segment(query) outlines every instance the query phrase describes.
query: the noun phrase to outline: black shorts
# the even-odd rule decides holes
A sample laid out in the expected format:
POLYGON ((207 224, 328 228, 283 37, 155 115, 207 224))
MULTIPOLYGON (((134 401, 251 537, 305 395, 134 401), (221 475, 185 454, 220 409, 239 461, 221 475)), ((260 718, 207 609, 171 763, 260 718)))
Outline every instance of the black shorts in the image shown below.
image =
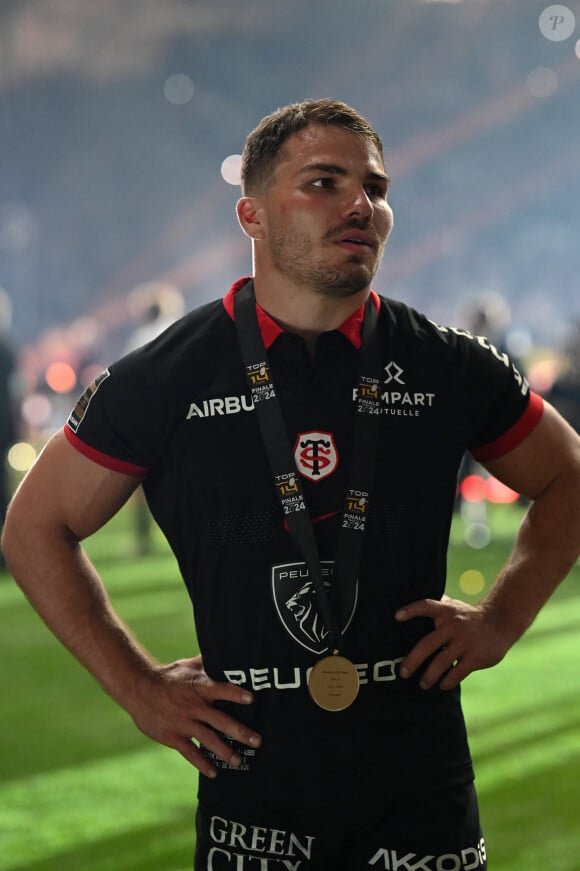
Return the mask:
POLYGON ((341 807, 326 806, 315 811, 298 808, 278 813, 267 809, 252 813, 199 806, 197 816, 197 840, 193 871, 364 871, 483 871, 487 868, 484 842, 481 831, 476 794, 472 783, 448 791, 408 797, 401 801, 385 803, 363 815, 358 805, 347 812, 341 807))

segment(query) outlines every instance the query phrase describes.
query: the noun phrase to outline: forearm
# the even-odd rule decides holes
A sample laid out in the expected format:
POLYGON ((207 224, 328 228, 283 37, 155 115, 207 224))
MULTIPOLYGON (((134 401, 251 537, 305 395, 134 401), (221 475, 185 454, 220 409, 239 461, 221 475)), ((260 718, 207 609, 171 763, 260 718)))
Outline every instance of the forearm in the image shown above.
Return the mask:
POLYGON ((422 600, 412 603, 398 611, 396 617, 402 621, 427 617, 433 619, 434 629, 420 640, 401 663, 400 673, 405 679, 414 674, 421 665, 428 664, 420 682, 421 688, 428 689, 438 683, 443 690, 452 689, 473 671, 495 665, 502 660, 512 646, 526 630, 577 559, 580 546, 580 482, 577 475, 576 480, 560 478, 538 496, 528 511, 521 527, 513 552, 486 598, 476 606, 445 597, 442 601, 422 600))
POLYGON ((530 506, 522 523, 514 549, 508 561, 499 574, 496 582, 482 605, 497 615, 515 641, 524 633, 545 603, 576 562, 580 551, 580 474, 575 474, 554 482, 539 495, 530 506))
POLYGON ((421 639, 403 660, 400 671, 401 677, 408 677, 427 664, 419 685, 427 690, 438 683, 442 690, 452 689, 473 671, 497 664, 529 626, 558 585, 566 576, 577 559, 580 548, 580 441, 577 435, 550 406, 546 405, 542 419, 525 441, 504 456, 486 463, 487 470, 509 486, 533 500, 521 526, 513 552, 486 598, 476 606, 445 597, 443 601, 428 599, 410 603, 397 612, 396 617, 401 621, 427 617, 433 620, 434 628, 421 639))
POLYGON ((129 708, 140 677, 151 672, 155 664, 153 660, 140 646, 113 610, 99 576, 80 545, 68 531, 37 525, 32 527, 11 523, 5 541, 5 554, 12 574, 35 609, 53 633, 97 680, 110 695, 124 707, 129 708))

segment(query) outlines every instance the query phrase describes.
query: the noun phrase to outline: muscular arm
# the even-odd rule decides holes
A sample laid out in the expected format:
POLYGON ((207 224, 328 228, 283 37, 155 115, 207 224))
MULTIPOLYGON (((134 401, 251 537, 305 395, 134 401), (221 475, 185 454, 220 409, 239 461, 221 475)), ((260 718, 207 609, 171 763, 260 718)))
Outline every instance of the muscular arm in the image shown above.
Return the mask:
POLYGON ((429 600, 412 603, 398 612, 397 619, 406 620, 420 616, 432 618, 436 628, 419 642, 402 663, 401 672, 403 676, 411 675, 430 656, 437 654, 423 676, 422 684, 426 689, 439 681, 442 689, 451 689, 472 671, 496 664, 529 626, 557 586, 566 576, 577 559, 580 551, 580 438, 552 407, 546 404, 543 416, 535 429, 520 445, 502 458, 486 463, 487 469, 497 478, 532 500, 519 531, 513 551, 486 598, 477 607, 446 598, 440 602, 429 600))
POLYGON ((232 750, 215 734, 217 729, 244 743, 258 745, 259 737, 212 705, 218 699, 246 704, 252 700, 248 693, 233 685, 213 683, 205 674, 200 657, 165 665, 159 664, 137 641, 113 610, 101 580, 79 543, 104 525, 126 501, 139 483, 138 479, 108 470, 87 459, 71 447, 61 432, 52 438, 19 488, 10 506, 3 533, 2 548, 12 574, 34 607, 54 634, 94 676, 111 696, 130 713, 138 727, 150 737, 177 750, 204 773, 212 777, 216 771, 190 739, 196 737, 225 761, 237 764, 238 758, 232 759, 232 750))

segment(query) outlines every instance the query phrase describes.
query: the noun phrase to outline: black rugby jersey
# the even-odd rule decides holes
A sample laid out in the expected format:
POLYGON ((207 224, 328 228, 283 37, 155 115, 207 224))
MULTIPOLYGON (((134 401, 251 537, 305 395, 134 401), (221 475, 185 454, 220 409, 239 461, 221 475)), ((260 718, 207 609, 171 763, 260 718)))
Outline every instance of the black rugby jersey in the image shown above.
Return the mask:
MULTIPOLYGON (((342 652, 357 665, 362 686, 353 706, 336 714, 318 709, 307 690, 307 672, 326 651, 308 572, 285 527, 248 390, 233 320, 233 295, 248 279, 241 279, 224 298, 189 313, 152 342, 114 363, 80 398, 64 430, 70 442, 92 460, 127 474, 142 476, 151 511, 174 551, 193 604, 198 640, 209 676, 238 683, 254 691, 254 705, 229 707, 264 736, 260 750, 238 748, 245 758, 240 771, 222 767, 215 781, 200 777, 200 797, 216 805, 320 806, 324 800, 371 803, 419 788, 434 790, 470 780, 473 776, 460 702, 460 691, 420 690, 417 678, 399 679, 398 663, 432 624, 422 619, 400 624, 393 617, 399 607, 420 598, 440 598, 445 588, 447 547, 459 464, 466 449, 482 460, 502 455, 523 440, 540 418, 543 405, 505 354, 465 331, 438 326, 403 303, 372 295, 379 310, 384 359, 381 428, 374 488, 357 587, 352 596, 342 652)), ((291 443, 314 524, 325 578, 331 583, 335 545, 345 494, 352 444, 362 308, 338 330, 321 334, 312 358, 300 337, 284 331, 258 307, 259 320, 291 443)))

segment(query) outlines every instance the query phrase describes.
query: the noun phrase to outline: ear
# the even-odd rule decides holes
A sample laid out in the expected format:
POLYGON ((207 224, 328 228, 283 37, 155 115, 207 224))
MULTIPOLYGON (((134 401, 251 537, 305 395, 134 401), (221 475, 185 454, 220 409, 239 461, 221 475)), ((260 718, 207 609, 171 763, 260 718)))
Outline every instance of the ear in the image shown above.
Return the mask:
POLYGON ((263 209, 259 198, 246 196, 240 199, 236 206, 236 210, 239 223, 244 233, 255 241, 264 239, 266 234, 265 231, 265 217, 263 209))

